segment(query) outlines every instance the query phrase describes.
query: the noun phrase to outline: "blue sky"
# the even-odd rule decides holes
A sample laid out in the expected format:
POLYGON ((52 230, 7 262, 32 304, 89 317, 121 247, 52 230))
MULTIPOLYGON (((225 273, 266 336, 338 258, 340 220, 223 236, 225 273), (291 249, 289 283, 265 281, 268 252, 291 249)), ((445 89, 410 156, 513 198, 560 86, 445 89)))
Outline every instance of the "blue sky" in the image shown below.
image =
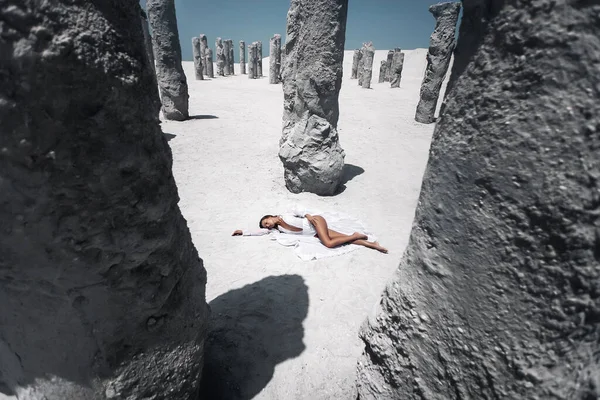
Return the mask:
MULTIPOLYGON (((238 61, 238 42, 245 39, 246 44, 259 40, 263 42, 263 56, 268 56, 269 40, 275 33, 280 33, 285 41, 286 15, 291 1, 285 0, 175 0, 183 60, 192 61, 192 51, 191 38, 202 33, 207 34, 209 46, 214 50, 215 38, 233 39, 235 46, 235 60, 238 61)), ((349 7, 345 48, 349 50, 359 48, 364 41, 372 41, 376 49, 387 49, 398 47, 402 49, 427 48, 429 44, 429 38, 435 25, 435 20, 428 10, 429 6, 442 0, 349 0, 349 7)), ((145 8, 145 0, 141 0, 140 4, 145 8)))

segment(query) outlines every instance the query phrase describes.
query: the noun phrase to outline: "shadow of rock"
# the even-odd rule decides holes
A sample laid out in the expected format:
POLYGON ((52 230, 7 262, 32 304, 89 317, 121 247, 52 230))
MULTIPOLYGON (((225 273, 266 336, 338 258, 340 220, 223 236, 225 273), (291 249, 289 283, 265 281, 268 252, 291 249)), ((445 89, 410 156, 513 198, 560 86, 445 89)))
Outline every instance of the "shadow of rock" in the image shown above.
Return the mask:
MULTIPOLYGON (((345 164, 343 168, 342 175, 342 179, 338 188, 332 196, 338 195, 342 193, 346 190, 346 183, 353 179, 355 177, 362 174, 365 170, 361 167, 351 164, 345 164)), ((328 196, 322 196, 325 197, 330 197, 328 196)))
POLYGON ((198 120, 207 119, 217 119, 220 117, 213 115, 193 115, 188 117, 189 120, 200 119, 198 120))
POLYGON ((211 399, 244 400, 252 398, 262 390, 272 378, 276 365, 288 359, 296 357, 304 351, 302 323, 308 312, 308 289, 302 277, 295 275, 270 276, 254 283, 226 293, 209 302, 212 312, 210 323, 211 329, 205 344, 205 359, 200 394, 200 399, 211 399))
POLYGON ((167 133, 165 131, 164 135, 167 141, 168 142, 177 136, 175 134, 167 133))

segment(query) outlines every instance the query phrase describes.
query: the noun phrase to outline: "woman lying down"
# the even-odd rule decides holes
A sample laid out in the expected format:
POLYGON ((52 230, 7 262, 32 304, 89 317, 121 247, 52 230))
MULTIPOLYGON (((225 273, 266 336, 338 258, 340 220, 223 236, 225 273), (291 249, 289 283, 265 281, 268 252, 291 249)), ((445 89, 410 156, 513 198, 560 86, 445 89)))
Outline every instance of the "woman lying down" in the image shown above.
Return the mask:
POLYGON ((386 254, 388 250, 380 245, 374 236, 369 233, 361 222, 345 214, 330 212, 309 214, 306 209, 296 206, 292 212, 280 215, 266 215, 259 220, 259 230, 237 230, 233 232, 233 236, 257 236, 271 234, 273 240, 277 240, 281 244, 287 246, 294 246, 297 255, 304 260, 310 260, 343 254, 356 249, 359 246, 347 246, 350 244, 362 246, 377 250, 386 254))

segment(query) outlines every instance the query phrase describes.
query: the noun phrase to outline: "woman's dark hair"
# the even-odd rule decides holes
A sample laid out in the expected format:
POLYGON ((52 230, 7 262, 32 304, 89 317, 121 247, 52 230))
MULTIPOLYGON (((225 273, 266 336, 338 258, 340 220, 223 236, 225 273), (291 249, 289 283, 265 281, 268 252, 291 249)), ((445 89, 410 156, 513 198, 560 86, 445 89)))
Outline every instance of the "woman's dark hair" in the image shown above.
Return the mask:
POLYGON ((272 215, 266 215, 262 217, 259 222, 259 228, 263 229, 262 223, 265 219, 270 218, 275 216, 272 215))

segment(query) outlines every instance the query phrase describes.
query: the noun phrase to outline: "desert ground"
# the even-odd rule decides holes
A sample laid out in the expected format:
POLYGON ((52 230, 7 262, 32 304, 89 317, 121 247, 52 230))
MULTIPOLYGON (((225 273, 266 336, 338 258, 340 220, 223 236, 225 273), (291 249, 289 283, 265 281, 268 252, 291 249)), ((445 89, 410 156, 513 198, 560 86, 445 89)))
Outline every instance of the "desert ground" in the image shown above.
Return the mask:
POLYGON ((173 153, 173 171, 179 191, 181 209, 208 274, 207 301, 211 305, 213 330, 207 341, 203 393, 211 398, 270 399, 352 399, 357 358, 363 349, 358 333, 362 323, 374 312, 383 289, 394 273, 408 241, 434 126, 413 121, 421 82, 426 65, 426 49, 406 50, 401 88, 391 89, 388 82, 378 83, 380 61, 386 57, 387 50, 376 50, 372 89, 363 89, 350 76, 353 52, 345 51, 343 84, 340 94, 339 137, 346 154, 345 180, 339 194, 329 197, 321 197, 310 193, 292 194, 285 188, 282 165, 278 157, 283 105, 282 86, 268 84, 269 58, 263 60, 263 79, 252 80, 241 74, 237 63, 235 76, 195 81, 192 62, 184 62, 190 93, 190 120, 183 122, 162 121, 162 126, 173 153), (233 230, 256 228, 261 215, 285 213, 296 202, 310 209, 344 212, 362 220, 389 251, 387 255, 361 247, 350 254, 308 262, 300 260, 291 249, 280 245, 267 237, 231 237, 233 230))

